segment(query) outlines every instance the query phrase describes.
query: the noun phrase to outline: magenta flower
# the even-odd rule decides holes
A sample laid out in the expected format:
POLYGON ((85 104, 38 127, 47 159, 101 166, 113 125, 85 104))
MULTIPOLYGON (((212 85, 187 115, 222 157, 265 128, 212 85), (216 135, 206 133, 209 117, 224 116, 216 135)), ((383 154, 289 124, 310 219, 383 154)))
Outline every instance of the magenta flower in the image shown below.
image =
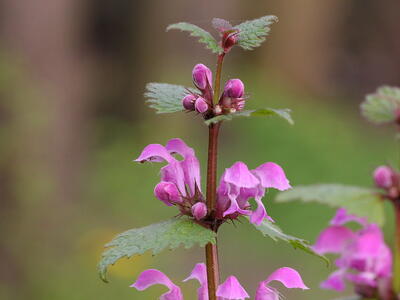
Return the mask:
POLYGON ((291 187, 282 168, 278 165, 271 162, 265 163, 253 170, 249 170, 247 166, 242 162, 236 162, 233 166, 225 170, 222 176, 220 184, 217 190, 218 195, 217 208, 217 217, 224 217, 235 218, 240 215, 249 215, 252 223, 259 225, 265 219, 273 221, 271 217, 268 216, 262 200, 265 194, 266 188, 274 188, 283 191, 291 187), (249 201, 253 197, 257 203, 257 207, 255 211, 251 211, 249 201))
POLYGON ((169 290, 168 292, 160 296, 159 300, 182 300, 184 299, 180 288, 174 284, 172 282, 164 273, 155 269, 150 269, 141 273, 138 278, 136 282, 130 286, 135 288, 140 291, 142 291, 153 285, 160 284, 166 286, 169 290))
MULTIPOLYGON (((213 98, 214 94, 212 86, 212 72, 208 67, 202 64, 197 64, 193 69, 192 74, 193 82, 199 92, 190 92, 190 94, 185 95, 182 101, 182 106, 189 111, 195 111, 201 114, 206 118, 214 117, 214 115, 233 113, 244 109, 246 98, 244 92, 244 83, 239 79, 231 79, 226 82, 223 93, 222 93, 217 105, 213 106, 213 98)), ((231 40, 237 35, 231 33, 231 40)))
MULTIPOLYGON (((161 168, 161 182, 157 184, 154 193, 157 198, 169 206, 174 205, 178 206, 182 214, 194 217, 197 221, 206 217, 207 213, 204 197, 201 192, 200 173, 199 161, 196 157, 193 149, 189 147, 180 139, 172 139, 164 146, 157 144, 149 144, 135 161, 142 162, 150 161, 167 163, 167 165, 161 168), (178 154, 184 159, 179 161, 173 154, 178 154)), ((282 168, 277 164, 270 162, 264 163, 252 171, 242 162, 237 162, 231 167, 226 169, 220 180, 220 184, 217 190, 216 218, 222 221, 228 219, 235 219, 242 215, 249 215, 251 222, 258 225, 265 219, 272 220, 268 215, 262 200, 268 187, 280 190, 285 190, 291 187, 282 168), (252 211, 249 202, 253 197, 257 205, 256 210, 252 211)))
POLYGON ((222 94, 218 105, 221 111, 232 113, 233 112, 239 111, 243 109, 245 105, 244 86, 243 82, 239 79, 232 79, 227 81, 225 85, 223 94, 222 94))
POLYGON ((391 168, 387 166, 381 166, 377 168, 376 168, 373 174, 374 180, 377 187, 385 189, 388 189, 393 186, 395 174, 392 168, 391 168))
MULTIPOLYGON (((287 267, 283 267, 272 273, 265 281, 261 281, 258 286, 255 297, 255 300, 276 300, 280 299, 280 293, 274 288, 269 285, 272 281, 279 281, 287 288, 299 288, 304 290, 309 288, 304 284, 300 275, 296 270, 287 267)), ((150 269, 141 273, 135 283, 130 286, 133 287, 140 291, 142 291, 153 285, 159 284, 166 286, 170 290, 159 298, 161 300, 182 300, 184 299, 180 288, 176 285, 164 274, 158 270, 150 269)), ((219 300, 241 300, 251 298, 246 291, 241 285, 235 276, 229 276, 224 283, 220 284, 216 294, 219 300)), ((206 267, 204 263, 197 263, 189 276, 183 282, 194 279, 200 283, 200 286, 197 291, 198 300, 208 300, 208 291, 206 267)))
POLYGON ((344 209, 338 209, 336 216, 331 220, 331 225, 320 234, 313 249, 320 254, 331 253, 339 254, 340 256, 335 263, 339 269, 330 275, 328 279, 321 284, 321 287, 338 291, 343 291, 345 288, 345 280, 351 281, 355 286, 357 292, 362 296, 367 297, 391 278, 392 256, 389 247, 385 244, 383 235, 380 229, 377 225, 368 223, 364 218, 348 215, 344 209), (363 227, 357 231, 353 231, 343 225, 351 221, 356 222, 363 227))

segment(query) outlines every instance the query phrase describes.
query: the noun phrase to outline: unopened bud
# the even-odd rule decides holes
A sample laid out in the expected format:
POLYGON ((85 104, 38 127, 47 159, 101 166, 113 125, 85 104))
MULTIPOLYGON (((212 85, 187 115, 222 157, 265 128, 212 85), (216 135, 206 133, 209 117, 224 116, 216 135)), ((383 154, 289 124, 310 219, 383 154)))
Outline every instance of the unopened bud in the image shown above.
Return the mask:
POLYGON ((206 66, 203 64, 197 64, 193 69, 192 73, 193 81, 197 88, 201 90, 206 90, 208 85, 210 88, 212 85, 212 73, 210 69, 206 66))
POLYGON ((204 98, 200 97, 198 97, 195 102, 195 110, 200 113, 203 113, 207 111, 208 109, 208 105, 204 98))
POLYGON ((154 194, 156 197, 167 205, 170 206, 176 203, 181 203, 182 199, 176 186, 174 183, 162 181, 162 182, 158 183, 155 188, 154 190, 154 194))
POLYGON ((233 46, 237 43, 238 39, 238 31, 236 30, 229 30, 224 33, 222 37, 222 47, 224 51, 224 53, 228 53, 233 46))
POLYGON ((193 217, 197 220, 200 220, 204 218, 207 214, 207 209, 206 204, 202 202, 197 202, 199 203, 194 204, 191 209, 193 217))
POLYGON ((232 98, 242 98, 244 94, 244 86, 243 82, 239 79, 230 79, 232 80, 228 80, 225 86, 224 91, 224 96, 232 98))
POLYGON ((393 184, 393 171, 390 167, 386 166, 381 166, 377 168, 376 168, 373 174, 375 183, 377 187, 386 189, 390 188, 393 184))
POLYGON ((195 102, 197 97, 195 95, 189 94, 190 95, 186 95, 182 100, 182 104, 185 109, 188 110, 192 111, 195 110, 195 102))

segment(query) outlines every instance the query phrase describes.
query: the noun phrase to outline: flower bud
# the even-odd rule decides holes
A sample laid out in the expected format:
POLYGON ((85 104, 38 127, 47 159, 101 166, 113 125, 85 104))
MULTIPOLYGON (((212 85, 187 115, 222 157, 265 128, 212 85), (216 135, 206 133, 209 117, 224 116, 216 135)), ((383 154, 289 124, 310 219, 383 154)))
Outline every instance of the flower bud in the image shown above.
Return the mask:
POLYGON ((207 209, 206 204, 202 202, 197 202, 199 203, 194 204, 191 209, 193 217, 197 220, 200 220, 204 218, 207 214, 207 209))
POLYGON ((208 105, 204 98, 200 97, 198 97, 195 102, 195 110, 200 113, 203 113, 207 111, 208 109, 208 105))
POLYGON ((210 88, 212 85, 212 73, 210 69, 203 64, 198 64, 193 68, 192 75, 194 83, 198 89, 202 90, 206 90, 208 85, 210 88))
POLYGON ((195 102, 197 97, 195 95, 189 94, 182 99, 182 104, 185 109, 188 110, 192 111, 195 110, 195 102))
POLYGON ((228 80, 225 86, 224 91, 224 96, 232 98, 242 98, 244 94, 244 86, 243 82, 239 79, 230 79, 232 80, 228 80))
POLYGON ((379 166, 381 167, 376 168, 373 174, 375 183, 377 187, 386 189, 390 188, 393 184, 393 171, 390 167, 386 166, 379 166))
POLYGON ((236 30, 230 30, 223 33, 222 40, 221 44, 224 51, 224 53, 228 53, 233 46, 238 42, 238 31, 236 30))
POLYGON ((161 182, 157 184, 154 190, 154 195, 160 200, 166 204, 166 205, 171 206, 175 203, 180 203, 182 202, 182 198, 180 197, 179 192, 175 184, 170 182, 161 181, 161 182))

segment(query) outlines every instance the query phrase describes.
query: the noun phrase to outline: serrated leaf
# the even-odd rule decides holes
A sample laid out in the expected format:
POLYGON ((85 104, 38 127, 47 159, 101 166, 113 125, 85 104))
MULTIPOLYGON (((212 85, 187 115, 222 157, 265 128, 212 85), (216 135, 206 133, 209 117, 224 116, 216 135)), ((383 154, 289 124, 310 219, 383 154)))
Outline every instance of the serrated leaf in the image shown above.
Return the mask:
POLYGON ((234 27, 234 28, 239 30, 239 38, 238 45, 242 47, 243 49, 247 50, 251 50, 261 45, 265 40, 270 30, 270 25, 273 23, 278 21, 278 17, 271 15, 265 16, 260 18, 244 22, 234 27))
POLYGON ((171 219, 166 221, 141 228, 128 230, 116 236, 112 241, 104 246, 109 248, 102 253, 102 258, 98 265, 99 275, 103 281, 107 282, 106 275, 108 266, 115 264, 120 259, 125 257, 129 258, 135 255, 138 255, 150 250, 154 255, 165 249, 174 249, 182 245, 186 248, 192 247, 196 244, 204 246, 208 243, 215 243, 216 234, 212 231, 207 229, 188 219, 171 219))
POLYGON ((213 123, 217 123, 221 121, 227 121, 231 120, 236 117, 242 117, 265 116, 277 116, 282 118, 286 120, 289 124, 293 125, 295 123, 294 122, 290 115, 291 111, 290 109, 281 109, 263 108, 265 109, 247 110, 238 112, 230 114, 216 116, 216 117, 209 119, 205 121, 206 125, 209 125, 213 123))
POLYGON ((300 249, 304 251, 309 254, 316 256, 320 258, 326 262, 329 267, 330 263, 328 258, 315 252, 310 245, 308 241, 288 235, 282 232, 282 230, 276 225, 268 220, 264 220, 260 225, 253 224, 255 228, 261 232, 264 236, 268 236, 275 241, 279 241, 280 240, 288 243, 293 246, 294 249, 300 249))
POLYGON ((149 103, 149 107, 153 108, 159 113, 171 113, 181 111, 183 111, 182 100, 185 95, 189 93, 188 91, 194 92, 194 90, 183 86, 164 83, 148 83, 146 86, 146 91, 144 95, 147 100, 146 102, 149 103))
POLYGON ((181 23, 172 24, 167 27, 167 31, 171 30, 172 29, 178 29, 182 31, 186 31, 190 32, 190 35, 195 37, 199 37, 199 42, 205 44, 206 48, 210 49, 213 53, 220 53, 224 50, 220 47, 218 43, 210 33, 199 27, 193 24, 188 23, 184 22, 179 22, 181 23))
POLYGON ((367 95, 365 101, 361 105, 361 111, 363 116, 370 121, 378 124, 382 123, 386 123, 395 121, 396 117, 396 113, 400 108, 400 88, 394 87, 384 86, 377 89, 375 93, 367 95))
POLYGON ((366 217, 371 223, 375 223, 382 226, 384 222, 384 205, 380 195, 377 190, 373 189, 353 186, 349 186, 338 184, 316 184, 318 185, 301 186, 297 186, 289 190, 279 193, 275 200, 278 202, 287 202, 295 200, 300 200, 304 202, 316 202, 338 208, 342 207, 346 209, 350 214, 354 214, 361 217, 366 217))

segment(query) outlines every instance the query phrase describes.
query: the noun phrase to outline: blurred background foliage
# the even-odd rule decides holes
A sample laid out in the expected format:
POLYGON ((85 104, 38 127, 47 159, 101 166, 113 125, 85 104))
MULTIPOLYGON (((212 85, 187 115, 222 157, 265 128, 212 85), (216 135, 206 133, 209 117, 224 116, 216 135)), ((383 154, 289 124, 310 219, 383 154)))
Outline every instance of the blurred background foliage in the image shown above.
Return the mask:
MULTIPOLYGON (((110 269, 110 284, 101 283, 95 269, 103 245, 118 232, 165 219, 177 212, 153 198, 152 191, 158 179, 159 165, 138 165, 131 162, 148 143, 164 143, 170 138, 181 137, 196 150, 204 167, 206 159, 206 127, 192 114, 156 115, 143 104, 143 94, 145 82, 156 81, 191 85, 191 67, 200 62, 214 67, 214 57, 184 33, 175 32, 165 33, 167 24, 186 20, 209 29, 212 17, 222 17, 235 23, 269 14, 276 14, 281 21, 274 25, 266 44, 252 53, 234 49, 226 59, 223 79, 241 77, 251 98, 246 107, 292 108, 296 123, 293 127, 278 119, 242 119, 223 124, 220 147, 219 173, 239 159, 254 167, 266 161, 274 161, 283 166, 293 185, 321 182, 340 182, 356 185, 372 185, 371 172, 379 164, 398 161, 391 128, 376 128, 360 118, 358 106, 364 95, 382 84, 400 85, 400 40, 398 35, 400 2, 364 0, 250 1, 227 0, 213 1, 47 0, 28 1, 0 0, 0 195, 1 199, 0 220, 2 236, 0 243, 0 299, 155 299, 164 288, 155 287, 141 294, 128 287, 143 269, 155 267, 165 272, 177 283, 187 276, 195 263, 203 261, 203 249, 168 251, 154 257, 148 254, 122 262, 110 269)), ((222 278, 234 273, 253 296, 257 283, 279 266, 297 267, 311 291, 283 291, 288 299, 333 299, 336 294, 319 290, 318 285, 331 271, 320 260, 263 237, 249 225, 223 226, 220 236, 222 278)), ((335 211, 319 205, 274 204, 272 190, 265 199, 269 213, 286 232, 313 241, 335 211)), ((196 283, 182 284, 188 299, 194 299, 196 283)), ((389 210, 385 229, 391 242, 392 222, 389 210)))

